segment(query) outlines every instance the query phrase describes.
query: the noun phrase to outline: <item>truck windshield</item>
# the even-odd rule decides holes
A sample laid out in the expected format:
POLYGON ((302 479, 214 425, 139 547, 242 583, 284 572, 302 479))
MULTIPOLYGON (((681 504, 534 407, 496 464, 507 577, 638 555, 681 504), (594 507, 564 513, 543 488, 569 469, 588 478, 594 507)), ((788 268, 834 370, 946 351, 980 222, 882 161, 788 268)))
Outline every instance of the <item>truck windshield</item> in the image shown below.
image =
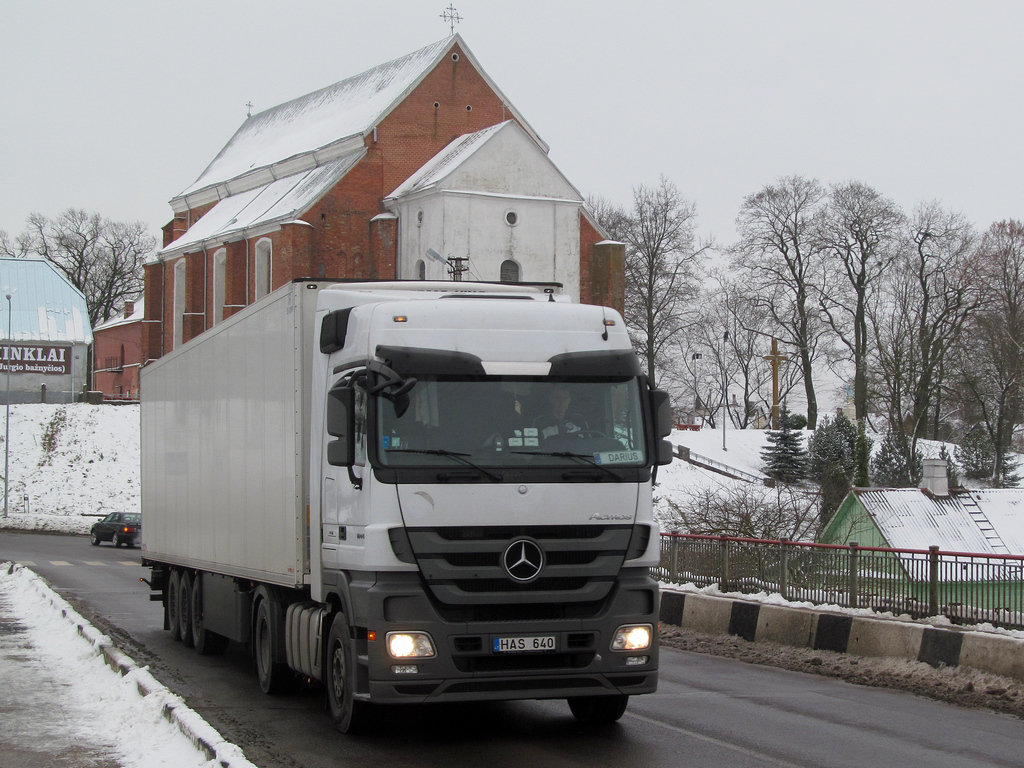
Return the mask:
POLYGON ((634 377, 608 380, 511 377, 467 377, 421 376, 409 394, 409 407, 403 411, 385 398, 378 398, 378 456, 385 467, 436 467, 462 464, 479 467, 562 466, 578 468, 591 463, 605 468, 646 466, 647 461, 638 382, 634 377))

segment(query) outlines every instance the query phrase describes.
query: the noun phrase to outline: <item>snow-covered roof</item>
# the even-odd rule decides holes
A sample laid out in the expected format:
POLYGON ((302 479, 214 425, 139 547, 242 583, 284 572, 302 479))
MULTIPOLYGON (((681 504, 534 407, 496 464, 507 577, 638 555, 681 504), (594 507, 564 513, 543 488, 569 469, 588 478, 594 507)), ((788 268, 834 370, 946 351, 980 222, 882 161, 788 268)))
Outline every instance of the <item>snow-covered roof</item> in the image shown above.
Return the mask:
POLYGON ((515 121, 509 120, 473 133, 462 135, 454 140, 395 189, 385 200, 390 201, 426 190, 439 188, 544 199, 582 204, 583 199, 579 192, 554 164, 546 154, 537 148, 525 130, 515 121), (481 168, 467 170, 473 158, 484 155, 485 148, 494 148, 491 162, 500 166, 502 173, 492 174, 487 178, 481 168))
POLYGON ((853 493, 874 521, 890 546, 899 549, 925 549, 935 544, 943 550, 995 554, 1024 554, 1024 489, 971 490, 953 493, 945 497, 934 496, 919 489, 854 489, 853 493))
POLYGON ((144 319, 144 297, 140 296, 134 303, 131 314, 127 315, 121 312, 94 327, 94 332, 143 321, 144 319))
POLYGON ((83 294, 51 263, 42 259, 20 258, 0 258, 0 332, 1 336, 8 338, 8 320, 11 328, 11 337, 14 342, 73 342, 91 343, 93 338, 86 301, 83 294), (11 315, 8 319, 6 296, 11 293, 11 315))
POLYGON ((351 151, 407 96, 455 45, 505 104, 510 114, 521 123, 546 153, 548 148, 485 73, 460 36, 456 34, 419 50, 324 88, 249 117, 196 181, 170 202, 176 213, 265 183, 267 177, 280 178, 283 174, 274 170, 282 165, 288 174, 308 168, 310 163, 323 161, 351 151))
POLYGON ((473 133, 462 135, 454 140, 391 193, 388 197, 393 198, 434 185, 447 176, 452 170, 469 157, 493 135, 508 123, 502 123, 473 133))
POLYGON ((193 251, 205 245, 214 245, 259 234, 261 228, 268 230, 294 219, 312 205, 344 176, 367 153, 363 147, 313 169, 277 180, 221 200, 183 235, 156 254, 157 260, 176 254, 193 251))

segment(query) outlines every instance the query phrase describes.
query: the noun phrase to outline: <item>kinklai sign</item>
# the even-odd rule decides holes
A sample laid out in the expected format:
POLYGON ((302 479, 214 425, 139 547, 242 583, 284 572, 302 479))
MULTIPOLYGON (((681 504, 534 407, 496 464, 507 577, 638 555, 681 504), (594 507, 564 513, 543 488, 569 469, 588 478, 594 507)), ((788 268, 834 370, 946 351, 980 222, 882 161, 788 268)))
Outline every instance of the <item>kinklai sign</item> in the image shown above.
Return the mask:
POLYGON ((0 373, 31 373, 49 375, 65 375, 71 372, 71 347, 9 344, 0 346, 0 373))

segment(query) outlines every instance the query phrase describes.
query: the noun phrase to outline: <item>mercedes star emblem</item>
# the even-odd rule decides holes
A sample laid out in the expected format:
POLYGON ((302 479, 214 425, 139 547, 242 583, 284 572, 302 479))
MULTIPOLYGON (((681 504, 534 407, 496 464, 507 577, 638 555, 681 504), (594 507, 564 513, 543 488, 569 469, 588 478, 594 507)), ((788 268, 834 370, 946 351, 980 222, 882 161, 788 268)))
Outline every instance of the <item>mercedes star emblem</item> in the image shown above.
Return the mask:
POLYGON ((506 571, 513 580, 522 583, 530 582, 538 577, 544 565, 544 553, 538 544, 528 539, 519 539, 510 544, 506 549, 503 555, 503 564, 506 571))

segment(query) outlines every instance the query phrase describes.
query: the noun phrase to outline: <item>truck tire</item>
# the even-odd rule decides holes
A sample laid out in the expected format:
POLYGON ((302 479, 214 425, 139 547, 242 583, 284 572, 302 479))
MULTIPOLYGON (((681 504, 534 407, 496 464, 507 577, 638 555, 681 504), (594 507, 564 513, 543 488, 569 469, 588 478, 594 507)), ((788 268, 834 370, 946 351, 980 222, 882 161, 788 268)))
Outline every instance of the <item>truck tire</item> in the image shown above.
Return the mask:
POLYGON ((202 574, 197 574, 192 584, 190 610, 192 625, 192 634, 195 650, 202 655, 219 655, 227 649, 228 639, 204 628, 204 624, 202 574))
POLYGON ((264 693, 274 695, 288 692, 296 678, 287 665, 275 661, 279 649, 275 647, 275 627, 271 613, 274 608, 269 597, 259 601, 254 627, 253 647, 260 686, 264 693))
POLYGON ((356 675, 354 650, 349 627, 345 615, 339 612, 334 617, 328 637, 327 651, 324 658, 326 668, 325 679, 330 714, 337 729, 343 733, 358 733, 366 729, 371 718, 370 712, 371 704, 354 698, 354 690, 356 675))
POLYGON ((167 590, 167 610, 169 627, 172 639, 177 641, 181 639, 179 611, 180 573, 177 569, 172 569, 169 578, 167 590))
POLYGON ((191 611, 192 575, 187 571, 182 571, 180 579, 180 585, 178 601, 178 610, 181 642, 190 649, 194 644, 192 629, 191 611))
POLYGON ((627 707, 629 696, 623 694, 601 696, 581 697, 572 697, 567 700, 572 713, 579 722, 589 724, 607 724, 615 722, 621 718, 627 707))

